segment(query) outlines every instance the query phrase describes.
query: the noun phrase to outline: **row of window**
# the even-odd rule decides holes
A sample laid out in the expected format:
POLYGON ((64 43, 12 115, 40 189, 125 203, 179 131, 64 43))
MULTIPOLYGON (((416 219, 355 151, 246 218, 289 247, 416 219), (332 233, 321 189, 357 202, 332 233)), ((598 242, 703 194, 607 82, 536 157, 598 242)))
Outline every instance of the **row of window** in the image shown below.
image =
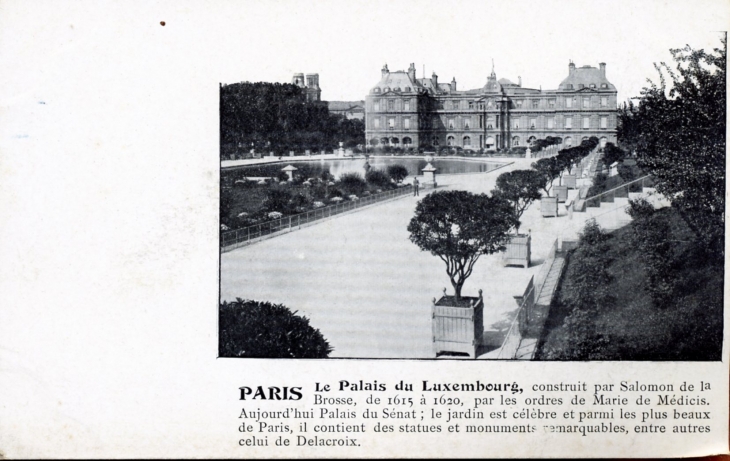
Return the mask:
MULTIPOLYGON (((465 101, 454 100, 450 101, 438 101, 437 105, 439 109, 456 110, 467 108, 472 110, 476 107, 479 110, 490 109, 494 107, 492 99, 485 102, 465 101), (464 106, 463 102, 466 102, 466 107, 464 106)), ((373 100, 373 111, 392 111, 399 110, 410 111, 412 106, 410 98, 404 100, 398 104, 396 99, 373 100)), ((568 96, 563 98, 565 108, 570 108, 577 107, 578 97, 574 96, 568 96)), ((582 108, 588 108, 595 107, 590 96, 581 97, 582 108)), ((602 96, 595 102, 599 103, 599 107, 608 107, 609 100, 608 96, 602 96)), ((529 99, 530 108, 536 109, 540 109, 540 99, 529 99)), ((556 98, 547 98, 547 107, 553 110, 556 106, 556 98)), ((525 101, 520 99, 513 100, 515 108, 524 108, 525 101)))
MULTIPOLYGON (((401 140, 396 137, 390 138, 386 137, 374 138, 370 140, 370 146, 385 145, 398 146, 401 144, 405 147, 413 144, 411 137, 405 137, 401 140)), ((484 138, 481 134, 479 137, 479 146, 484 147, 491 148, 495 146, 495 138, 491 136, 484 138)), ((472 146, 472 141, 470 136, 463 136, 461 146, 466 147, 472 146)), ((522 142, 521 136, 513 136, 511 139, 511 146, 520 146, 522 142)), ((456 139, 453 135, 449 135, 446 139, 447 146, 456 146, 456 139)), ((573 146, 573 139, 569 136, 563 139, 563 146, 573 146)), ((430 143, 434 146, 439 146, 440 142, 439 136, 433 136, 430 143)), ((604 148, 607 142, 607 137, 600 137, 600 146, 604 148)), ((531 144, 536 141, 536 137, 532 136, 527 139, 527 145, 531 144)), ((583 137, 582 141, 588 140, 588 137, 583 137)))
MULTIPOLYGON (((534 129, 538 126, 537 118, 530 118, 526 127, 523 123, 525 120, 516 117, 512 122, 512 128, 515 129, 527 128, 534 129)), ((472 120, 468 117, 462 117, 460 129, 470 130, 472 126, 472 120)), ((564 124, 563 128, 568 129, 573 129, 573 116, 565 116, 563 120, 564 124)), ((601 116, 599 119, 599 129, 608 129, 608 116, 601 116)), ((449 118, 446 122, 446 127, 453 130, 457 128, 457 119, 453 118, 449 118)), ((387 117, 387 128, 393 130, 396 128, 396 117, 387 117)), ((554 129, 556 126, 554 117, 546 117, 546 129, 554 129)), ((407 130, 411 128, 411 122, 410 117, 403 117, 403 122, 402 129, 407 130)), ((590 117, 582 117, 582 129, 590 129, 590 117)), ((377 117, 373 119, 373 129, 380 129, 380 118, 377 117)), ((494 125, 494 120, 490 118, 487 121, 487 128, 491 130, 494 125)), ((438 116, 433 119, 433 126, 438 126, 441 120, 438 116)), ((479 117, 479 128, 483 128, 483 118, 479 117)))

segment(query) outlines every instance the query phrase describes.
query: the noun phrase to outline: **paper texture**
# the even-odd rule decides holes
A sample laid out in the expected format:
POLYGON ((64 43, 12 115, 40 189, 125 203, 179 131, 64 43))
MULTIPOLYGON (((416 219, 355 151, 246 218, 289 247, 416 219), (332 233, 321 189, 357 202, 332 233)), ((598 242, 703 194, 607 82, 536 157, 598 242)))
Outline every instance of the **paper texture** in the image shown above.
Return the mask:
MULTIPOLYGON (((723 362, 533 362, 394 359, 373 349, 375 359, 284 360, 218 358, 219 269, 227 260, 219 254, 219 84, 247 81, 288 82, 296 72, 319 72, 323 100, 361 100, 378 80, 384 62, 396 69, 415 61, 418 74, 440 72, 445 83, 455 74, 463 88, 483 86, 494 60, 498 73, 533 87, 554 88, 564 77, 569 60, 594 65, 606 61, 620 102, 638 94, 648 78, 657 78, 652 63, 672 60, 667 49, 685 46, 713 49, 730 20, 729 3, 712 1, 424 2, 247 1, 241 2, 19 2, 0 2, 0 301, 0 458, 283 457, 677 457, 728 453, 728 348, 723 343, 723 362), (609 396, 627 398, 624 405, 612 405, 614 418, 595 421, 628 427, 628 433, 552 433, 547 420, 512 416, 518 410, 565 413, 577 392, 561 392, 562 404, 525 403, 524 398, 557 397, 539 386, 558 383, 587 385, 584 397, 592 404, 599 385, 615 385, 609 396), (672 425, 691 423, 673 418, 677 406, 668 406, 667 434, 635 434, 636 422, 620 421, 619 411, 642 413, 637 400, 647 392, 621 389, 621 382, 672 385, 672 391, 651 393, 705 400, 709 405, 680 411, 711 412, 711 421, 691 424, 712 427, 709 433, 671 434, 672 425), (412 384, 420 424, 439 425, 441 433, 403 433, 397 427, 412 423, 395 417, 393 433, 377 433, 362 412, 372 407, 384 425, 383 408, 406 412, 385 399, 407 395, 396 388, 402 382, 412 384), (357 446, 315 446, 297 441, 301 421, 241 416, 243 411, 282 411, 288 408, 315 412, 305 438, 357 438, 357 446), (487 421, 449 421, 438 399, 459 398, 474 411, 476 397, 520 398, 516 405, 485 407, 487 421), (509 425, 535 425, 534 433, 449 432, 451 424, 497 425, 490 412, 510 412, 509 425), (260 387, 299 388, 299 400, 241 400, 243 389, 260 387), (435 384, 515 384, 522 392, 427 391, 435 384), (367 425, 365 432, 314 433, 313 424, 367 425), (357 404, 316 404, 318 385, 331 385, 330 398, 353 398, 357 404), (291 447, 275 445, 282 432, 261 430, 260 421, 290 426, 291 447), (354 413, 354 417, 320 417, 322 410, 354 413), (268 447, 245 442, 268 437, 268 447), (433 420, 431 410, 444 412, 441 420, 433 420), (367 397, 384 399, 368 408, 367 397), (696 386, 692 392, 679 390, 686 383, 696 386), (352 384, 339 392, 341 380, 352 384)), ((447 281, 440 268, 438 285, 423 295, 425 310, 447 281)), ((253 296, 261 287, 242 285, 240 297, 253 296)), ((349 297, 353 311, 367 292, 349 297)), ((511 294, 520 296, 526 284, 519 283, 511 294)), ((341 255, 359 261, 365 254, 341 255)))

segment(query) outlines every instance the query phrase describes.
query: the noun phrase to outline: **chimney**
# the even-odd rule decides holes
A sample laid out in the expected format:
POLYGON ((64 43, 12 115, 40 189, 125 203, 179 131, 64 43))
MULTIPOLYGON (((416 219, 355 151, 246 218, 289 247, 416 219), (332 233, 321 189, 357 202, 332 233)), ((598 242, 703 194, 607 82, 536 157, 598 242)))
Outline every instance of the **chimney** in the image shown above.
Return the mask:
POLYGON ((574 73, 575 69, 575 64, 571 61, 570 60, 569 67, 569 75, 572 75, 574 73))
POLYGON ((518 86, 521 87, 522 85, 521 76, 518 76, 518 86))
POLYGON ((452 91, 456 91, 457 89, 457 83, 455 77, 453 77, 452 80, 451 85, 451 89, 452 91))
POLYGON ((417 81, 416 80, 416 71, 414 63, 411 63, 409 69, 408 68, 408 73, 409 79, 413 82, 417 81))
POLYGON ((381 76, 384 77, 389 74, 389 72, 387 64, 385 64, 383 68, 381 70, 381 76))
POLYGON ((601 76, 605 78, 606 76, 606 63, 602 62, 603 63, 599 63, 601 76))
POLYGON ((432 73, 432 77, 431 79, 434 87, 438 87, 438 77, 435 72, 432 73))

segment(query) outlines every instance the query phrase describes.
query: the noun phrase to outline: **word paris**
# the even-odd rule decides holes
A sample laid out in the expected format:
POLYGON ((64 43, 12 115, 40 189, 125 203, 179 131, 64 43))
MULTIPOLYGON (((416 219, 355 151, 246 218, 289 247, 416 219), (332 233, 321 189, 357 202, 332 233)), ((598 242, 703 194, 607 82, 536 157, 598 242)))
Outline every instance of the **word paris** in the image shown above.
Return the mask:
MULTIPOLYGON (((516 382, 508 383, 483 383, 479 380, 471 383, 434 383, 424 380, 420 390, 426 392, 448 392, 452 391, 457 392, 461 391, 472 392, 494 391, 501 392, 522 393, 522 389, 516 382)), ((361 380, 357 382, 351 382, 342 380, 338 382, 336 389, 340 391, 386 391, 387 387, 385 383, 371 382, 365 382, 361 380)), ((394 389, 400 391, 414 391, 414 386, 410 383, 405 383, 402 379, 399 383, 395 384, 394 389)), ((315 392, 328 392, 332 390, 332 386, 328 384, 322 384, 318 382, 315 385, 315 392)))

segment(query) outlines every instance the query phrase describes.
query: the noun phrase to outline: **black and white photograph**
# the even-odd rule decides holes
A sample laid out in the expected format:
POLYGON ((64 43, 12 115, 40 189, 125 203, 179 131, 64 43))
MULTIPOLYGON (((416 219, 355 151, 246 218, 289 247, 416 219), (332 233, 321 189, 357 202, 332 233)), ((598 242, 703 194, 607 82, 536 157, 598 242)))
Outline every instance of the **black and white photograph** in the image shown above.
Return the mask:
POLYGON ((648 49, 627 48, 598 36, 586 37, 579 47, 534 44, 528 50, 485 43, 479 59, 417 47, 381 47, 383 58, 401 58, 381 65, 344 52, 330 72, 284 74, 293 63, 279 62, 280 81, 254 81, 254 75, 220 85, 220 356, 286 358, 471 358, 493 360, 595 360, 716 361, 721 359, 723 331, 726 92, 726 32, 706 32, 696 45, 674 35, 648 49), (408 50, 430 64, 408 62, 408 50))
POLYGON ((5 0, 0 3, 0 339, 0 459, 164 459, 677 458, 730 455, 730 351, 726 310, 727 33, 730 3, 716 0, 456 0, 448 3, 425 0, 150 0, 5 0))

